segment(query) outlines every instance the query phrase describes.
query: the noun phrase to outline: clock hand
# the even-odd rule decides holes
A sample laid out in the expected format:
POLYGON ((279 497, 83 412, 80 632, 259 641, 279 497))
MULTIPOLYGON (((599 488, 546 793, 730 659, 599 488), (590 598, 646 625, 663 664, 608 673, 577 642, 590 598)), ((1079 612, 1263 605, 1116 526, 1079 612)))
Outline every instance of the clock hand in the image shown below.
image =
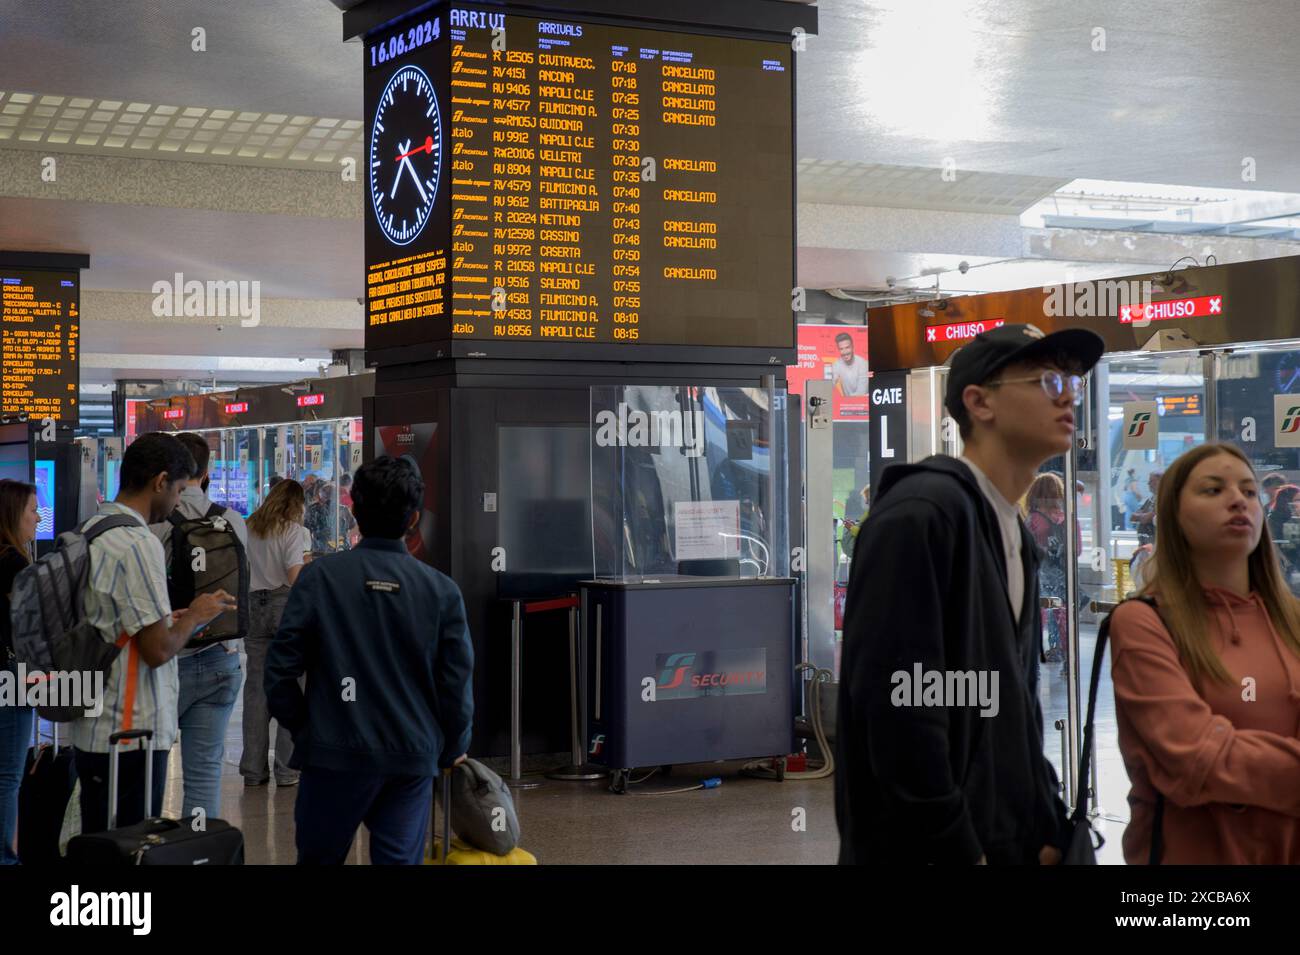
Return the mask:
MULTIPOLYGON (((395 196, 398 184, 400 183, 403 164, 399 164, 390 195, 390 199, 395 199, 395 196)), ((409 138, 406 142, 398 145, 399 151, 409 148, 410 142, 409 138)))
MULTIPOLYGON (((395 161, 400 161, 416 153, 422 152, 431 153, 433 145, 432 136, 427 136, 424 144, 408 151, 396 157, 395 161)), ((407 148, 404 146, 399 146, 399 148, 407 148)), ((409 146, 409 139, 406 146, 409 146)))
POLYGON ((402 160, 402 165, 406 166, 410 168, 411 175, 419 191, 423 203, 427 203, 428 199, 420 181, 419 177, 413 167, 408 156, 402 160))

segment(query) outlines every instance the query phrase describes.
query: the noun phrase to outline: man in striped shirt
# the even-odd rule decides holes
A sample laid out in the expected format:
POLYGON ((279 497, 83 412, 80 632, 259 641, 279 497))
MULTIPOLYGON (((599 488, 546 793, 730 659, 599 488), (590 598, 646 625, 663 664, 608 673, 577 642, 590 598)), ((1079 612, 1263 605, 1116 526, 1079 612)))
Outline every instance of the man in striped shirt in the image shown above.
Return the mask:
POLYGON ((122 457, 119 495, 114 502, 106 502, 85 528, 110 515, 133 516, 140 525, 108 529, 90 546, 90 577, 84 597, 87 617, 106 641, 122 647, 106 677, 102 715, 78 719, 72 724, 71 737, 81 789, 82 827, 87 834, 106 830, 108 822, 108 740, 112 733, 133 728, 153 730, 153 743, 126 743, 120 764, 117 825, 126 826, 141 821, 145 816, 144 761, 152 747, 153 773, 152 808, 159 815, 166 778, 167 753, 178 735, 177 716, 179 685, 175 656, 196 631, 236 604, 226 592, 199 595, 189 608, 173 612, 168 601, 163 546, 147 525, 165 519, 174 509, 195 466, 191 453, 173 436, 155 432, 137 437, 122 457))

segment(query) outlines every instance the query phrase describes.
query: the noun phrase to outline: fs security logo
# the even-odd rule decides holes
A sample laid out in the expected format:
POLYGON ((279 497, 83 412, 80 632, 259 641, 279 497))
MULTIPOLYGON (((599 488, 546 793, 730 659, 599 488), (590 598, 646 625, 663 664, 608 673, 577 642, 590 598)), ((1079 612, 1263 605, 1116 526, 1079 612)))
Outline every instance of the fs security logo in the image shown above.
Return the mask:
POLYGON ((1141 412, 1134 415, 1132 423, 1130 425, 1128 433, 1129 437, 1141 437, 1144 433, 1147 426, 1151 420, 1151 414, 1146 412, 1141 412))
POLYGON ((676 652, 656 655, 656 670, 655 701, 766 693, 766 648, 747 648, 749 649, 676 652))

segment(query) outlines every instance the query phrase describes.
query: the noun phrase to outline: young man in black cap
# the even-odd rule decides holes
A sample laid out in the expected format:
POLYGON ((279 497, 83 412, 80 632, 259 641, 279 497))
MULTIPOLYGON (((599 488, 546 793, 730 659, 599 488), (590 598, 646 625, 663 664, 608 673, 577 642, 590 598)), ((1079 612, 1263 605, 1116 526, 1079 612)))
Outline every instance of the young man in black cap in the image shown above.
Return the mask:
POLYGON ((840 863, 1057 863, 1067 839, 1067 816, 1054 771, 1045 758, 1036 669, 1039 635, 1037 552, 1016 508, 1043 462, 1068 451, 1075 434, 1075 405, 1083 398, 1080 378, 1097 362, 1104 348, 1101 338, 1085 330, 1065 330, 1046 336, 1033 325, 1005 325, 978 336, 952 356, 945 403, 960 430, 965 449, 961 458, 939 455, 886 469, 856 546, 847 598, 837 737, 836 811, 841 838, 840 863))

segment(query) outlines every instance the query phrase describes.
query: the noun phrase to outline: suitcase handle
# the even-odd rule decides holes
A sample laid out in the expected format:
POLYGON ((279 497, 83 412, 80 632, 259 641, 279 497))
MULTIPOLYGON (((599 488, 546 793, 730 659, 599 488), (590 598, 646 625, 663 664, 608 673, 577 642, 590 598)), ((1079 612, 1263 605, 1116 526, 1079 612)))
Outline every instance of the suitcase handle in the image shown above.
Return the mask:
POLYGON ((138 739, 145 740, 149 745, 143 748, 145 755, 144 818, 153 817, 154 809, 152 802, 152 748, 153 731, 148 729, 134 729, 112 733, 109 738, 109 781, 108 830, 117 829, 118 786, 120 743, 138 739))
POLYGON ((449 768, 442 771, 443 783, 443 828, 442 851, 442 862, 445 866, 448 857, 451 838, 451 801, 453 768, 449 768))

